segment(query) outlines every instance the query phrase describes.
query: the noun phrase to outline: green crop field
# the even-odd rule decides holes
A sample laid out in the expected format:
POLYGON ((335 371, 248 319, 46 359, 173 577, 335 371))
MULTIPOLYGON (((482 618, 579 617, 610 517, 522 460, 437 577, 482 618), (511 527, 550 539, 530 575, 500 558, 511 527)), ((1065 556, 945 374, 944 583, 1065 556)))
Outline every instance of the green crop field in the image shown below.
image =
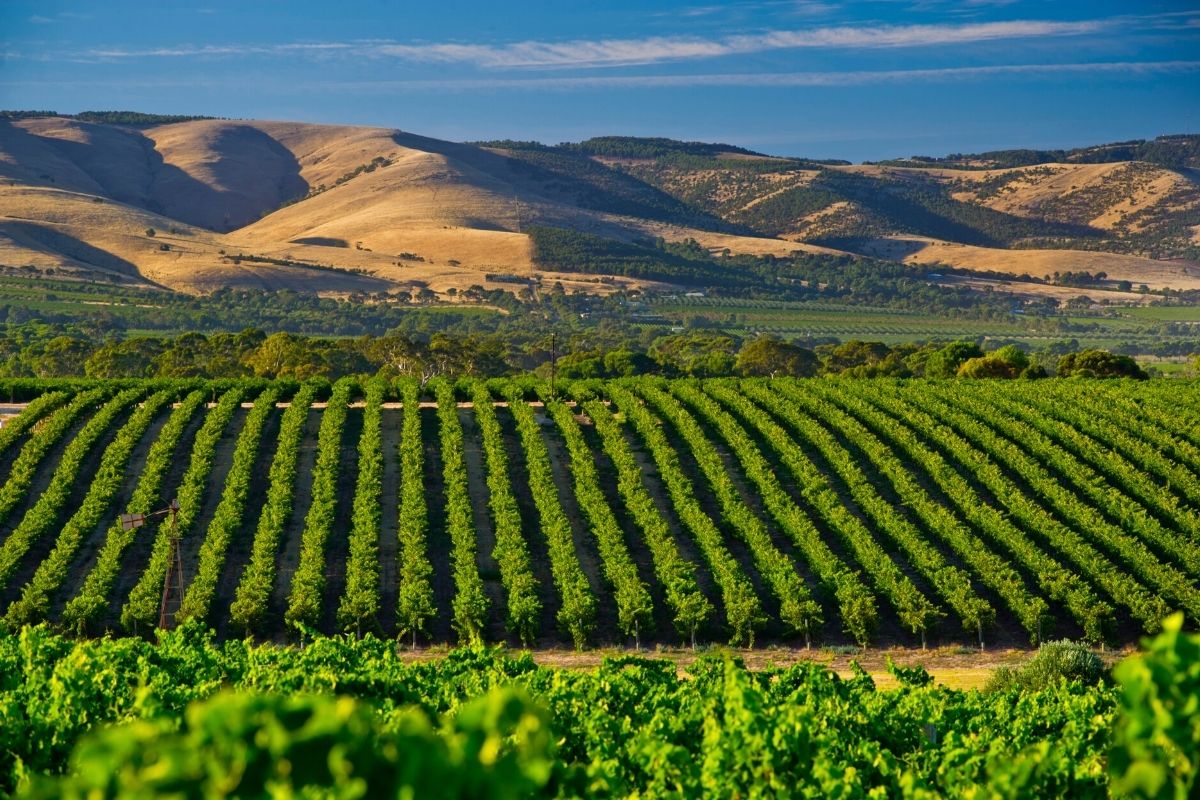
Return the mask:
POLYGON ((196 619, 226 636, 297 641, 306 632, 398 635, 411 644, 485 642, 574 647, 691 644, 1024 646, 1064 636, 1102 645, 1130 645, 1174 610, 1200 620, 1200 396, 1190 382, 761 380, 633 380, 559 385, 516 379, 485 382, 235 382, 22 383, 29 404, 0 429, 0 611, 7 626, 46 621, 70 633, 148 633, 158 622, 175 533, 184 577, 170 608, 176 620, 196 619), (159 510, 176 498, 179 511, 126 531, 118 515, 159 510))
POLYGON ((1124 307, 1108 316, 1055 316, 1017 315, 996 319, 957 317, 946 314, 836 303, 827 301, 797 302, 709 297, 681 297, 656 300, 647 307, 660 319, 657 326, 686 324, 701 320, 705 325, 739 335, 767 333, 791 339, 847 341, 853 339, 878 340, 891 344, 917 341, 972 340, 981 338, 1018 341, 1036 349, 1056 341, 1075 340, 1082 346, 1106 348, 1120 345, 1149 348, 1167 342, 1188 342, 1195 338, 1193 330, 1164 331, 1159 323, 1199 321, 1195 308, 1184 306, 1124 307))

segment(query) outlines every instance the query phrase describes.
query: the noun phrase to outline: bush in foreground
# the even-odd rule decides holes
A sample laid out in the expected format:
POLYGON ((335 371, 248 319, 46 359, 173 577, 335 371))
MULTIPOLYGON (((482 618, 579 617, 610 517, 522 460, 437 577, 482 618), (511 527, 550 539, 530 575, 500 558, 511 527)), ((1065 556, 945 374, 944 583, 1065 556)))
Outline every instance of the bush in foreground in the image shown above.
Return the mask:
POLYGON ((320 637, 303 649, 224 642, 195 625, 163 635, 157 644, 131 639, 75 642, 34 627, 0 640, 0 791, 27 797, 302 797, 685 796, 1099 798, 1110 796, 1187 798, 1195 792, 1200 715, 1200 637, 1182 635, 1178 616, 1164 624, 1164 633, 1114 672, 1122 688, 1061 678, 1095 674, 1095 664, 1070 643, 1049 644, 1023 679, 1046 685, 997 694, 945 689, 919 668, 891 668, 901 687, 881 692, 861 668, 846 680, 815 663, 752 672, 733 656, 701 657, 681 677, 672 662, 630 656, 607 659, 593 671, 539 668, 530 657, 493 649, 456 650, 433 662, 405 663, 391 641, 320 637))
POLYGON ((1095 685, 1105 675, 1105 667, 1101 659, 1085 645, 1067 640, 1043 643, 1034 657, 1018 668, 999 667, 985 687, 990 692, 1018 689, 1024 691, 1036 691, 1050 688, 1062 681, 1078 681, 1084 685, 1095 685))

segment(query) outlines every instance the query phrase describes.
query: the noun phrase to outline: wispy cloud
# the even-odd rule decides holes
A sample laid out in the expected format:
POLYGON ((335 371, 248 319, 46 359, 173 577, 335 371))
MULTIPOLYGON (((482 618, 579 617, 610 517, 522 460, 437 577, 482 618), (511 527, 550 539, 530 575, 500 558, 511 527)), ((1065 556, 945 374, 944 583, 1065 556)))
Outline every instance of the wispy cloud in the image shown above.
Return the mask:
POLYGON ((648 89, 702 87, 752 87, 775 88, 811 87, 847 87, 880 84, 904 84, 980 80, 994 77, 1015 76, 1043 78, 1072 74, 1078 75, 1101 74, 1138 78, 1166 74, 1187 74, 1200 72, 1200 61, 1177 60, 1153 62, 1104 62, 1000 65, 976 67, 869 71, 823 71, 776 73, 721 73, 678 75, 605 75, 560 77, 358 81, 317 83, 324 88, 366 92, 515 90, 539 91, 548 90, 566 91, 596 89, 648 89))
POLYGON ((819 27, 800 30, 780 30, 715 38, 666 36, 631 39, 572 40, 563 42, 527 41, 508 44, 357 42, 301 43, 276 45, 250 44, 168 46, 152 48, 101 48, 84 52, 82 57, 114 59, 251 55, 282 55, 342 51, 352 52, 356 57, 387 57, 420 63, 462 64, 491 69, 613 67, 753 54, 779 50, 806 49, 882 49, 960 45, 990 41, 1087 35, 1115 26, 1113 20, 1056 21, 1019 20, 955 25, 944 24, 819 27))
MULTIPOLYGON (((1030 79, 1047 79, 1067 75, 1098 75, 1142 79, 1163 75, 1181 75, 1200 73, 1200 59, 1150 62, 1094 62, 1004 65, 927 69, 836 72, 828 71, 773 73, 716 73, 681 75, 599 75, 585 76, 391 80, 385 79, 365 81, 335 80, 280 84, 271 87, 283 92, 331 92, 373 94, 436 91, 581 91, 597 89, 662 89, 696 87, 750 87, 773 88, 815 87, 848 87, 887 84, 914 84, 985 80, 996 77, 1022 77, 1030 79)), ((126 79, 115 85, 111 80, 0 80, 0 88, 30 88, 59 86, 121 88, 172 88, 186 86, 223 89, 235 79, 158 76, 126 79)))
POLYGON ((328 42, 326 43, 294 43, 274 45, 249 45, 243 44, 221 45, 185 45, 138 49, 114 47, 93 49, 85 52, 85 57, 92 59, 176 58, 181 57, 275 55, 328 52, 354 49, 361 50, 365 45, 353 43, 328 42))
POLYGON ((29 18, 29 22, 40 25, 53 24, 65 20, 86 20, 91 18, 91 15, 86 13, 66 11, 60 11, 51 16, 39 15, 34 15, 29 18))

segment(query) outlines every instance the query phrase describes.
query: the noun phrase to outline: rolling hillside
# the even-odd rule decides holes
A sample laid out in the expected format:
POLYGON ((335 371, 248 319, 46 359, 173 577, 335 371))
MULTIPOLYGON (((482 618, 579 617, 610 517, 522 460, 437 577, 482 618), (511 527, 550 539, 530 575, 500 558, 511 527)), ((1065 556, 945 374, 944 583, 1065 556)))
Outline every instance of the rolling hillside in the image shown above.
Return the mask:
MULTIPOLYGON (((184 291, 207 291, 224 285, 348 292, 427 287, 437 290, 488 283, 487 274, 532 272, 531 243, 521 228, 536 224, 580 230, 623 239, 657 236, 707 238, 695 223, 711 228, 714 247, 782 255, 805 248, 779 240, 731 235, 732 227, 634 179, 576 157, 594 173, 576 177, 568 170, 534 166, 496 150, 452 143, 387 129, 201 119, 136 127, 58 117, 0 120, 0 264, 51 269, 94 279, 149 282, 184 291), (265 264, 236 259, 237 255, 266 257, 283 263, 265 264), (604 190, 600 177, 616 184, 604 190)), ((602 285, 572 276, 548 276, 594 291, 602 285)), ((638 283, 622 280, 604 287, 638 283)))
POLYGON ((650 152, 630 140, 603 140, 593 157, 756 233, 912 263, 941 263, 961 269, 1049 277, 1056 272, 1105 271, 1110 279, 1145 283, 1151 288, 1194 288, 1200 275, 1195 266, 1200 247, 1199 137, 1191 136, 1068 151, 1021 151, 858 165, 779 159, 742 153, 698 151, 688 147, 650 152))
POLYGON ((564 229, 586 235, 586 241, 694 241, 713 252, 781 257, 794 253, 859 254, 904 262, 1048 278, 1056 272, 1105 272, 1109 280, 1180 289, 1200 288, 1200 204, 1194 136, 1075 151, 1021 151, 864 165, 772 157, 727 145, 611 137, 555 146, 505 141, 458 144, 390 129, 278 122, 87 114, 70 117, 11 114, 0 118, 0 265, 129 284, 152 284, 187 292, 204 292, 225 286, 344 293, 504 286, 504 274, 560 280, 568 290, 593 292, 648 285, 642 277, 610 277, 601 282, 577 265, 540 263, 530 230, 564 229))

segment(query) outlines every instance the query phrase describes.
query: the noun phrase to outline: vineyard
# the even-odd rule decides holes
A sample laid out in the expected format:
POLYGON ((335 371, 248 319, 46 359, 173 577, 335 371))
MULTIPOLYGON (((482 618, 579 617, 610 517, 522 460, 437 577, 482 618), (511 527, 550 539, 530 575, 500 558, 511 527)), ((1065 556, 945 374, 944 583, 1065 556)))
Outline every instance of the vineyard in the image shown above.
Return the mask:
POLYGON ((3 387, 18 403, 0 430, 0 614, 7 629, 45 621, 67 635, 148 634, 158 625, 164 584, 177 554, 184 573, 172 622, 195 621, 224 639, 301 641, 316 633, 376 634, 412 645, 496 643, 550 647, 734 644, 1023 646, 1066 637, 1104 646, 1131 644, 1179 611, 1193 628, 1200 617, 1200 400, 1190 383, 1089 381, 633 380, 552 385, 530 379, 427 383, 372 379, 319 383, 228 381, 21 383, 3 387), (121 525, 122 514, 148 515, 140 528, 121 525), (176 499, 178 512, 153 516, 176 499))
MULTIPOLYGON (((672 661, 623 654, 585 672, 537 666, 530 654, 482 647, 457 649, 428 662, 406 662, 392 642, 368 636, 319 637, 300 648, 216 640, 196 622, 162 634, 155 644, 134 638, 73 641, 39 626, 0 636, 0 796, 31 798, 255 797, 671 797, 1152 798, 1193 798, 1200 782, 1195 745, 1200 732, 1200 636, 1180 634, 1181 617, 1174 614, 1144 650, 1105 673, 1058 675, 1034 685, 965 692, 937 686, 924 668, 889 666, 898 687, 881 691, 861 668, 844 678, 813 662, 753 672, 728 654, 701 655, 681 675, 672 661)), ((1040 652, 1080 652, 1078 646, 1060 643, 1040 652)))

